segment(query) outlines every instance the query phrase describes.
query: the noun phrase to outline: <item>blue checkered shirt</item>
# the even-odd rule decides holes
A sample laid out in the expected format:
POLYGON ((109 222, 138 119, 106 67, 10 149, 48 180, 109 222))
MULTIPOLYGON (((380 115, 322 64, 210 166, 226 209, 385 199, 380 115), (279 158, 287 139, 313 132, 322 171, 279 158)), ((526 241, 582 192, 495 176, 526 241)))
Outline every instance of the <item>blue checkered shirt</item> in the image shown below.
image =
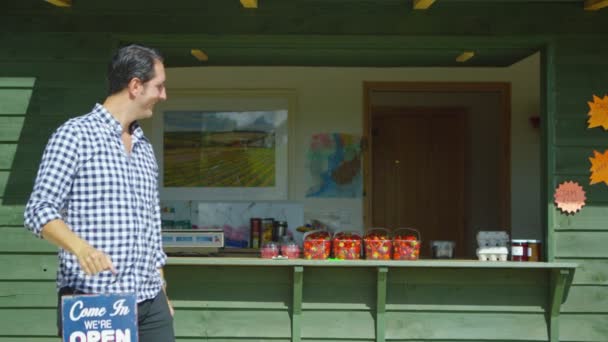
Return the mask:
POLYGON ((54 219, 62 219, 79 236, 95 248, 109 255, 118 274, 114 276, 109 270, 90 276, 85 274, 74 255, 62 249, 59 250, 59 268, 57 274, 57 287, 70 286, 86 293, 136 293, 138 302, 155 297, 163 285, 158 269, 165 264, 166 256, 162 249, 161 225, 157 183, 158 169, 152 147, 137 123, 132 124, 132 153, 127 155, 121 139, 122 125, 101 105, 97 103, 91 113, 71 119, 57 129, 50 139, 43 155, 32 194, 27 204, 24 216, 26 227, 40 237, 43 226, 54 219))

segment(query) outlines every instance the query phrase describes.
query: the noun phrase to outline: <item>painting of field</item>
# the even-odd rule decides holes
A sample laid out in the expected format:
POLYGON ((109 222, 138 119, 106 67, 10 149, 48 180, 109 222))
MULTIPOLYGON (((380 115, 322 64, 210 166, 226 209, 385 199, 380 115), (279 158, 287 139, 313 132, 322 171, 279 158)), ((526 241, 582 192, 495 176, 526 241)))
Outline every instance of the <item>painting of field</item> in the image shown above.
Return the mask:
POLYGON ((163 180, 165 187, 274 187, 276 182, 275 139, 275 129, 277 122, 275 112, 166 112, 165 117, 163 150, 164 168, 163 180))

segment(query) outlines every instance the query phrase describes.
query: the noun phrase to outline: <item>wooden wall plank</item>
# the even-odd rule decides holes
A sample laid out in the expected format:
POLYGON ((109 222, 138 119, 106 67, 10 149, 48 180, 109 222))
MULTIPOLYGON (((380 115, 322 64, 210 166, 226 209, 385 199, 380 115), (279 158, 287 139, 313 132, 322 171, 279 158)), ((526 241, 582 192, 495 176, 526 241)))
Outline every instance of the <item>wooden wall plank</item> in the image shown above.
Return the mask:
POLYGON ((537 270, 529 269, 496 269, 492 270, 492 277, 488 277, 487 270, 480 269, 402 269, 389 268, 388 279, 389 286, 398 286, 415 285, 422 286, 451 284, 449 285, 462 286, 467 285, 478 286, 483 285, 490 286, 505 285, 503 286, 532 285, 542 286, 547 283, 546 274, 537 270))
POLYGON ((559 231, 555 233, 555 252, 556 257, 569 258, 608 258, 608 247, 608 231, 578 232, 567 232, 559 231))
MULTIPOLYGON (((558 210, 553 211, 555 226, 554 225, 556 231, 565 230, 589 230, 608 231, 608 225, 606 225, 606 217, 608 217, 608 206, 602 206, 586 205, 579 212, 574 215, 567 215, 558 210)), ((602 188, 603 184, 599 184, 598 188, 602 188)), ((583 186, 584 189, 588 187, 583 186)), ((604 189, 603 192, 607 192, 604 189)))
POLYGON ((586 259, 564 258, 557 258, 556 261, 561 262, 569 262, 576 263, 579 265, 574 274, 573 285, 608 285, 608 260, 604 259, 586 259))
MULTIPOLYGON (((37 116, 28 114, 19 130, 21 134, 19 139, 20 147, 17 151, 18 156, 23 156, 21 145, 32 144, 44 148, 48 140, 52 134, 62 124, 69 119, 69 117, 52 115, 41 115, 37 116)), ((43 154, 31 156, 34 160, 39 160, 43 154)), ((36 170, 38 165, 35 165, 36 170)))
POLYGON ((287 338, 291 336, 289 313, 285 310, 249 310, 245 311, 219 310, 177 310, 175 317, 175 324, 176 336, 183 337, 228 338, 250 338, 254 339, 273 338, 287 338))
POLYGON ((555 156, 555 162, 554 169, 555 173, 560 175, 589 176, 591 164, 589 160, 590 157, 594 157, 593 151, 596 150, 602 153, 608 147, 603 144, 592 146, 577 146, 573 147, 567 146, 559 146, 554 148, 555 156))
POLYGON ((290 268, 286 267, 269 268, 265 267, 205 267, 195 268, 180 266, 167 266, 164 271, 168 281, 168 287, 169 297, 184 308, 221 308, 244 309, 261 308, 284 309, 288 308, 291 297, 291 277, 290 268))
POLYGON ((1 336, 6 337, 30 336, 51 337, 57 335, 56 318, 56 308, 24 308, 17 310, 10 308, 0 308, 0 328, 1 336))
MULTIPOLYGON (((430 341, 435 342, 463 342, 463 339, 431 339, 433 340, 425 339, 409 339, 406 338, 402 339, 391 339, 390 342, 426 342, 430 341)), ((490 339, 484 338, 482 339, 467 339, 466 342, 515 342, 516 340, 511 339, 506 340, 504 339, 490 339)), ((344 339, 333 339, 330 341, 349 342, 363 342, 367 341, 372 342, 376 341, 376 339, 351 339, 348 338, 344 339)), ((328 342, 328 339, 310 339, 308 338, 304 341, 309 342, 328 342)), ((534 340, 517 340, 519 342, 529 342, 534 340)), ((546 342, 540 340, 538 342, 546 342)))
POLYGON ((326 311, 304 310, 302 313, 301 327, 303 339, 315 338, 336 339, 334 340, 349 339, 373 339, 375 335, 375 323, 371 311, 326 311))
POLYGON ((34 77, 0 77, 0 88, 33 88, 36 80, 34 77))
POLYGON ((32 169, 18 168, 14 168, 14 170, 8 171, 0 171, 0 198, 6 199, 2 202, 6 205, 15 204, 25 204, 29 198, 33 187, 37 171, 32 169), (14 202, 9 201, 9 199, 14 199, 19 198, 23 200, 14 202))
POLYGON ((0 114, 23 115, 27 112, 28 106, 29 105, 32 93, 32 89, 12 89, 0 88, 0 114))
POLYGON ((56 284, 54 280, 48 280, 46 281, 38 281, 34 282, 28 281, 0 281, 0 308, 8 308, 42 307, 55 308, 57 304, 57 297, 56 284))
POLYGON ((570 288, 566 302, 562 304, 561 311, 569 313, 601 313, 608 314, 608 286, 577 286, 575 285, 570 288))
POLYGON ((25 118, 18 116, 9 116, 1 117, 0 115, 0 141, 11 142, 18 141, 21 135, 25 118))
POLYGON ((303 309, 327 308, 334 304, 327 305, 327 303, 334 303, 337 309, 344 310, 366 310, 375 307, 376 299, 376 269, 372 267, 355 269, 349 268, 326 268, 322 267, 316 268, 304 267, 303 309))
POLYGON ((38 238, 31 232, 24 227, 5 227, 0 229, 0 233, 3 237, 0 241, 0 251, 4 252, 19 253, 42 253, 40 252, 49 253, 56 253, 58 249, 51 243, 43 239, 38 238))
POLYGON ((608 334, 608 315, 578 314, 571 314, 565 313, 560 315, 560 341, 567 342, 573 341, 596 342, 606 342, 608 334))
MULTIPOLYGON (((556 118, 561 119, 571 119, 586 124, 589 110, 588 101, 593 101, 593 94, 602 97, 606 94, 605 81, 608 77, 608 70, 604 68, 598 68, 593 66, 578 64, 580 65, 567 68, 560 68, 559 73, 561 82, 557 91, 559 96, 556 99, 556 118)), ((597 127, 590 130, 597 130, 602 131, 602 128, 597 127)))
POLYGON ((518 340, 523 338, 530 341, 538 340, 543 341, 548 341, 546 324, 544 314, 538 313, 521 314, 503 313, 469 313, 456 316, 452 313, 440 312, 387 312, 386 339, 392 339, 415 340, 419 339, 424 341, 440 339, 458 339, 466 341, 471 341, 483 339, 491 339, 518 340))
POLYGON ((0 342, 56 342, 59 340, 58 337, 36 337, 32 336, 26 337, 4 337, 0 336, 0 342))
POLYGON ((40 61, 63 61, 67 60, 76 61, 86 61, 107 63, 111 55, 107 51, 112 47, 111 36, 106 34, 59 32, 36 33, 32 32, 16 32, 10 35, 5 35, 1 37, 4 48, 0 52, 0 61, 10 61, 15 60, 15 56, 21 56, 20 60, 25 60, 34 63, 40 61))
POLYGON ((57 255, 55 254, 28 255, 26 254, 0 254, 0 265, 6 265, 0 275, 0 280, 54 280, 56 277, 56 271, 58 266, 57 255))
MULTIPOLYGON (((30 138, 31 142, 19 142, 19 145, 10 143, 4 144, 0 143, 0 152, 6 151, 9 155, 5 155, 6 161, 0 158, 0 166, 7 166, 1 168, 11 170, 15 169, 20 171, 25 169, 32 170, 37 170, 48 139, 55 128, 49 128, 47 134, 45 134, 46 129, 39 127, 36 140, 32 137, 30 138), (23 162, 24 158, 28 160, 27 164, 23 162)), ((34 131, 34 127, 31 127, 26 123, 23 131, 34 131)))
POLYGON ((68 60, 48 61, 43 61, 37 62, 18 59, 9 61, 0 61, 0 70, 8 77, 14 76, 33 77, 37 77, 36 87, 69 88, 77 88, 104 89, 105 85, 104 79, 107 66, 107 61, 97 63, 93 63, 89 61, 72 61, 68 60))
POLYGON ((4 197, 7 184, 9 179, 10 171, 0 171, 0 198, 4 197))
POLYGON ((0 143, 0 169, 9 170, 12 166, 13 162, 17 148, 17 143, 0 143))
POLYGON ((105 87, 94 88, 88 87, 75 87, 68 82, 61 87, 44 87, 38 84, 34 91, 28 110, 28 116, 32 116, 36 118, 43 116, 53 116, 61 118, 61 122, 69 118, 88 113, 93 107, 95 103, 100 101, 106 91, 105 87), (67 102, 57 100, 67 98, 74 99, 67 102))
MULTIPOLYGON (((595 78, 585 82, 590 87, 577 87, 568 87, 561 90, 561 93, 568 93, 568 96, 559 96, 556 100, 557 107, 555 113, 557 118, 562 119, 570 119, 585 123, 587 122, 589 109, 588 102, 593 100, 593 95, 603 96, 605 89, 601 83, 601 78, 595 78)), ((592 130, 601 130, 602 128, 597 127, 592 130)), ((567 147, 567 145, 562 146, 567 147)))
MULTIPOLYGON (((580 117, 572 118, 560 118, 555 120, 555 144, 558 146, 577 147, 600 146, 604 146, 606 139, 606 132, 600 128, 587 129, 587 109, 581 113, 580 117)), ((605 151, 598 151, 602 153, 605 151)), ((583 103, 585 100, 581 100, 583 103)))
POLYGON ((23 226, 23 215, 25 206, 20 205, 10 206, 4 205, 0 205, 0 226, 23 226))
POLYGON ((488 285, 484 284, 456 285, 448 283, 437 285, 418 284, 413 277, 411 281, 402 286, 389 286, 387 296, 387 310, 396 311, 455 311, 466 312, 473 311, 486 312, 490 311, 535 312, 541 312, 546 308, 547 288, 540 283, 533 285, 518 285, 508 284, 500 285, 492 284, 488 285))

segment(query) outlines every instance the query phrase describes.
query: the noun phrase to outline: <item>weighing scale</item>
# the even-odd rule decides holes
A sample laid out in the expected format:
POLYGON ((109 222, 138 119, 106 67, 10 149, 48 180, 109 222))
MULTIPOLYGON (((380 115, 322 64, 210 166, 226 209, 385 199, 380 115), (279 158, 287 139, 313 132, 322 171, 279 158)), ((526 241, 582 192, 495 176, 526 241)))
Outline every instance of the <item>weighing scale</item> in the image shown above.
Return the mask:
POLYGON ((206 255, 218 252, 220 248, 224 247, 224 233, 222 229, 214 230, 192 230, 194 229, 181 230, 171 229, 171 230, 162 230, 163 246, 164 251, 168 254, 199 254, 206 255))

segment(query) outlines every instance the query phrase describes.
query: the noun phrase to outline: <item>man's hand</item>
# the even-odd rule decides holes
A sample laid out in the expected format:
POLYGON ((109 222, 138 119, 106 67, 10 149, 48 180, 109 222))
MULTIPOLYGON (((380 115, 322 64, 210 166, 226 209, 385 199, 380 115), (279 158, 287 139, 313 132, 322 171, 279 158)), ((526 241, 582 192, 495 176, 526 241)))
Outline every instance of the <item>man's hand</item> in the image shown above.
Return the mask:
POLYGON ((117 272, 112 263, 111 259, 108 255, 103 252, 98 250, 87 244, 86 244, 80 249, 74 252, 78 260, 81 267, 87 275, 94 275, 100 272, 104 271, 109 270, 116 276, 117 272))
POLYGON ((63 220, 58 219, 51 221, 44 226, 42 231, 42 235, 45 239, 62 248, 68 251, 76 256, 82 269, 89 275, 93 275, 106 270, 110 270, 114 274, 118 274, 112 263, 111 259, 107 254, 92 247, 89 243, 78 236, 67 226, 63 220))
POLYGON ((167 298, 167 301, 171 316, 173 317, 174 315, 174 309, 171 301, 167 298))
POLYGON ((169 299, 167 293, 167 284, 164 276, 164 272, 162 268, 160 268, 158 269, 162 282, 162 290, 167 300, 167 302, 170 313, 173 318, 174 315, 174 309, 172 303, 169 299))

